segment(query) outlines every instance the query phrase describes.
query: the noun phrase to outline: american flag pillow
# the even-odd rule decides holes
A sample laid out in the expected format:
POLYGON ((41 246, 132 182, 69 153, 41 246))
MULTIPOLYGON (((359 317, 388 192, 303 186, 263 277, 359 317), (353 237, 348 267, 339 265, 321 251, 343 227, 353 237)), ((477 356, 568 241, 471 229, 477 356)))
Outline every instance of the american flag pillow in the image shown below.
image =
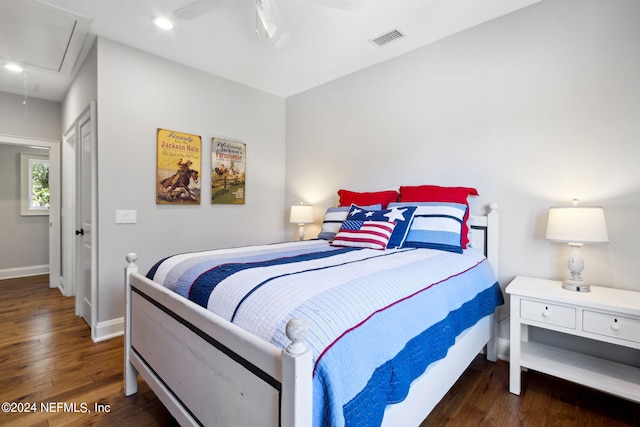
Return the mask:
POLYGON ((351 220, 368 221, 375 221, 392 222, 396 224, 393 232, 386 247, 390 249, 401 247, 408 233, 409 227, 412 221, 416 206, 410 206, 396 207, 383 210, 370 210, 356 205, 352 205, 348 214, 347 218, 351 220))
MULTIPOLYGON (((346 218, 351 208, 349 205, 344 207, 329 207, 326 212, 324 217, 321 231, 316 238, 320 239, 327 240, 332 240, 339 230, 343 222, 346 218)), ((378 210, 382 209, 382 204, 376 204, 378 205, 364 206, 361 209, 374 210, 378 210)))
POLYGON ((343 222, 339 231, 336 235, 331 244, 337 246, 344 246, 377 249, 381 250, 386 248, 396 224, 392 222, 382 221, 373 221, 351 220, 348 219, 343 222))

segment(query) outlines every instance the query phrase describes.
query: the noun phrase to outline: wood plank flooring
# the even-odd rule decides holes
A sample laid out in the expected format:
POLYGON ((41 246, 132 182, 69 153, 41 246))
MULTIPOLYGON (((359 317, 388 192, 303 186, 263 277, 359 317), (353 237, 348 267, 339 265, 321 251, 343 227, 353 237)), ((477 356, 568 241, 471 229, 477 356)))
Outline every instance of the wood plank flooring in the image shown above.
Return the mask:
POLYGON ((0 281, 0 402, 14 403, 14 413, 0 412, 0 425, 21 426, 131 426, 166 426, 177 425, 145 383, 141 382, 138 394, 127 398, 123 394, 123 337, 93 344, 88 325, 80 318, 75 316, 74 298, 64 298, 58 290, 48 288, 48 276, 33 277, 0 281), (103 412, 95 412, 97 404, 103 412))
MULTIPOLYGON (((117 338, 99 343, 92 343, 88 326, 74 314, 74 298, 64 298, 57 289, 49 289, 46 275, 20 279, 0 280, 0 402, 13 403, 14 413, 0 412, 0 426, 176 426, 175 422, 145 383, 140 380, 139 393, 128 398, 123 395, 123 339, 117 338), (96 412, 96 405, 103 410, 96 412)), ((420 427, 447 426, 640 426, 640 405, 534 372, 523 373, 523 395, 515 396, 508 393, 508 366, 507 362, 490 363, 479 356, 420 427)))

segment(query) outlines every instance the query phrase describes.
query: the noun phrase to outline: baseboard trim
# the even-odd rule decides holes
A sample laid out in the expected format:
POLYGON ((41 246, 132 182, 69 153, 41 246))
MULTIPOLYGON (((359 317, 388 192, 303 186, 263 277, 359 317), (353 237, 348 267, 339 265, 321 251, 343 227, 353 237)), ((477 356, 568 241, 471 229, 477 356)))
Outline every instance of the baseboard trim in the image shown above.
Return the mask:
POLYGON ((0 269, 0 280, 41 275, 49 274, 49 264, 45 265, 40 265, 21 267, 4 269, 0 269))
POLYGON ((103 341, 120 336, 124 335, 124 317, 113 319, 106 321, 97 323, 92 335, 92 341, 97 342, 103 341))

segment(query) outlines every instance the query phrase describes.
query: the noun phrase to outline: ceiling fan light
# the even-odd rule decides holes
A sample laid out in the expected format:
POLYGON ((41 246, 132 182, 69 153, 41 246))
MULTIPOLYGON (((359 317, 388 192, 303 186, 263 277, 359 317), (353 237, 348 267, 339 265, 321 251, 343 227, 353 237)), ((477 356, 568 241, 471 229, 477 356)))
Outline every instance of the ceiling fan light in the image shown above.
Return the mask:
POLYGON ((273 38, 273 37, 277 30, 277 27, 272 23, 267 22, 263 22, 263 26, 269 37, 269 38, 273 38))
POLYGON ((255 6, 257 14, 268 36, 271 38, 277 29, 277 25, 276 24, 273 16, 270 11, 270 8, 268 4, 262 1, 257 1, 255 6))
POLYGON ((268 36, 272 41, 276 47, 282 47, 287 43, 290 37, 284 19, 276 5, 270 0, 257 0, 255 6, 256 12, 268 36))

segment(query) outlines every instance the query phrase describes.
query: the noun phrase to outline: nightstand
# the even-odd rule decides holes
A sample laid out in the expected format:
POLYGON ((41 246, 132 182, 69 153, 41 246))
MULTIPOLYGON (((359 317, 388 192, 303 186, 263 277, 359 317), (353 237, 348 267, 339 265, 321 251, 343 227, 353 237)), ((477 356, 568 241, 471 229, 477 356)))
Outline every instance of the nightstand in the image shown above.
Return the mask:
POLYGON ((510 364, 509 389, 511 393, 521 394, 521 369, 527 368, 548 374, 610 393, 640 403, 640 368, 528 340, 528 330, 530 326, 547 329, 640 350, 640 292, 595 286, 591 286, 591 292, 581 293, 562 289, 560 281, 555 281, 519 276, 507 286, 506 291, 510 296, 510 364))

